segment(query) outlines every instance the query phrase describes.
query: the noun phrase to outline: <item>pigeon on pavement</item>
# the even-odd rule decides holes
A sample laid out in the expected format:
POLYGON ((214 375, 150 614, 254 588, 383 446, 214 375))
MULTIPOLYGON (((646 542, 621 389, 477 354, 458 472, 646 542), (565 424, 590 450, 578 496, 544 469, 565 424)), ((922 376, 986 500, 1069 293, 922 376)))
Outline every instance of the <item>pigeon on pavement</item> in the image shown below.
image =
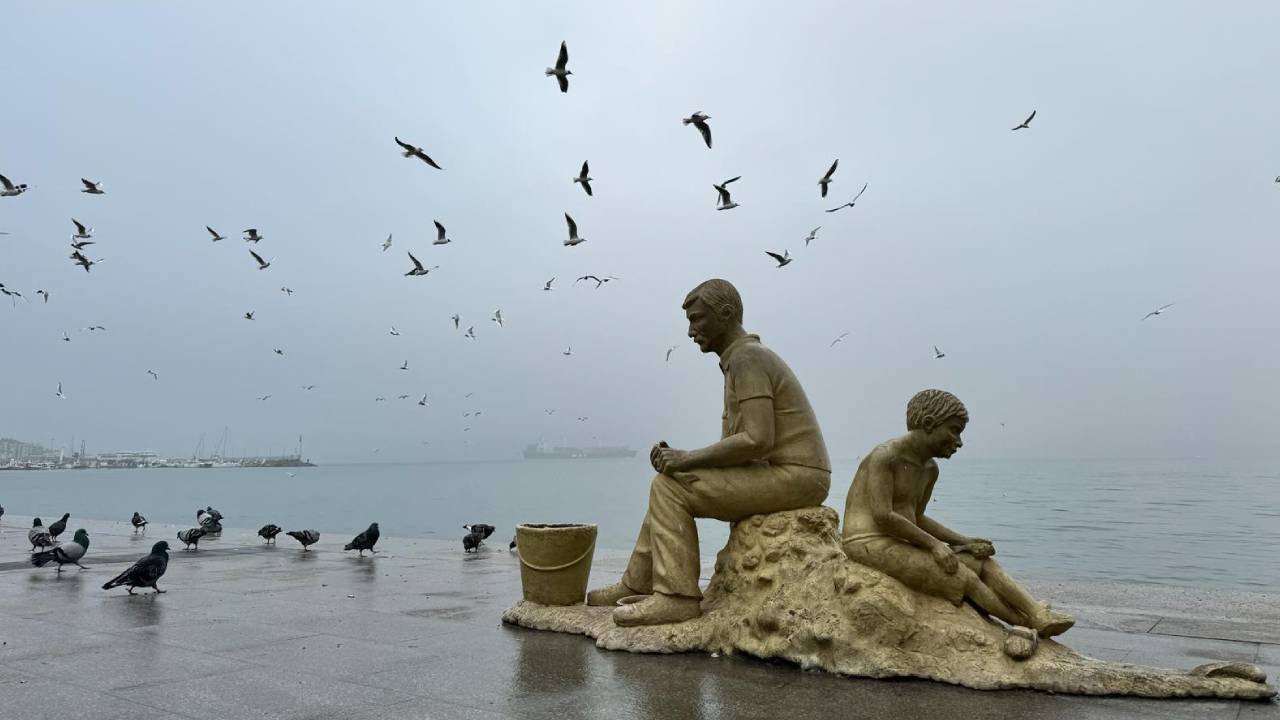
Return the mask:
POLYGON ((150 554, 136 562, 129 568, 101 587, 106 590, 123 585, 127 587, 129 594, 133 594, 134 587, 151 587, 157 593, 166 592, 158 588, 157 582, 165 573, 169 559, 168 552, 169 546, 166 541, 159 541, 153 545, 150 554))
POLYGON ((82 528, 75 531, 73 540, 48 550, 32 554, 31 562, 34 567, 43 567, 52 561, 58 563, 57 572, 60 574, 63 564, 73 564, 82 569, 88 569, 78 562, 85 554, 89 546, 89 538, 86 531, 82 528))
POLYGON ((320 537, 319 533, 312 529, 307 529, 298 531, 288 531, 286 534, 296 539, 303 546, 303 550, 307 551, 309 545, 317 543, 320 537))
POLYGON ((358 535, 350 542, 343 547, 344 551, 355 549, 359 551, 359 555, 363 557, 363 551, 368 550, 372 553, 376 553, 374 546, 377 542, 380 536, 380 530, 377 522, 374 522, 363 532, 358 535))

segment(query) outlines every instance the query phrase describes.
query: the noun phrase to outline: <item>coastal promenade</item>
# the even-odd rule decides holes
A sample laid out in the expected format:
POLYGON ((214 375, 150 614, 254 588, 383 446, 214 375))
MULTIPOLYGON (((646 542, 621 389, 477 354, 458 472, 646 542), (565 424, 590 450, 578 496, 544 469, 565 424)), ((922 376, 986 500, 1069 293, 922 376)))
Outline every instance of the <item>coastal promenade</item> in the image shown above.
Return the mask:
MULTIPOLYGON (((1097 718, 1280 719, 1280 703, 1073 697, 1026 691, 981 692, 925 681, 881 681, 833 676, 743 657, 645 656, 599 650, 586 638, 502 626, 499 616, 520 598, 519 561, 506 548, 512 528, 500 528, 478 555, 463 555, 459 540, 381 538, 376 558, 340 551, 348 536, 327 535, 307 554, 283 534, 278 547, 266 546, 249 531, 228 529, 221 538, 205 539, 198 552, 184 552, 172 526, 153 525, 144 536, 134 536, 127 523, 72 520, 66 539, 77 526, 90 531, 89 570, 29 567, 26 537, 30 517, 5 515, 0 537, 0 717, 256 719, 567 718, 1097 718), (161 596, 100 590, 100 586, 163 538, 173 546, 161 596)), ((1096 583, 1031 582, 1029 587, 1079 619, 1062 640, 1084 654, 1108 660, 1184 669, 1214 660, 1241 660, 1261 665, 1274 685, 1280 672, 1280 594, 1096 583)), ((623 552, 597 550, 592 582, 613 582, 627 560, 623 552)))

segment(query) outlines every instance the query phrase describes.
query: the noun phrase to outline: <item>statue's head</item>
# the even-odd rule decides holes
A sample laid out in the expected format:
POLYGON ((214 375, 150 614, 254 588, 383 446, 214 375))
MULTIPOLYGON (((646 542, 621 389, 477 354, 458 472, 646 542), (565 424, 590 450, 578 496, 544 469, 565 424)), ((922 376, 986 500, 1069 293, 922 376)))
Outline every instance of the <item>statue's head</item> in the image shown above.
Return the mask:
POLYGON ((908 432, 919 433, 930 456, 948 458, 963 446, 960 436, 966 427, 969 419, 967 410, 962 402, 951 393, 936 389, 928 389, 915 394, 907 404, 906 419, 908 432))
POLYGON ((736 288, 724 279, 711 279, 700 284, 688 293, 682 306, 689 321, 689 335, 704 353, 722 351, 727 344, 726 339, 734 335, 733 331, 742 327, 743 307, 741 298, 736 288))

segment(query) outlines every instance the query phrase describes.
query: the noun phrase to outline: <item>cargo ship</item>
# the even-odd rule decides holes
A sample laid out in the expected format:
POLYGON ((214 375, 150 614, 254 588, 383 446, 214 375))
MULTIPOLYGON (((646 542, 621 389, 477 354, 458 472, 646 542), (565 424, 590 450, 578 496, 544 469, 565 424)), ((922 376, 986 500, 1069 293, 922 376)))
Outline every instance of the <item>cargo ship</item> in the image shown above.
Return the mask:
POLYGON ((634 457, 637 451, 624 446, 601 446, 585 447, 551 446, 544 443, 538 443, 527 446, 523 452, 523 458, 528 459, 590 459, 613 458, 627 458, 634 457))

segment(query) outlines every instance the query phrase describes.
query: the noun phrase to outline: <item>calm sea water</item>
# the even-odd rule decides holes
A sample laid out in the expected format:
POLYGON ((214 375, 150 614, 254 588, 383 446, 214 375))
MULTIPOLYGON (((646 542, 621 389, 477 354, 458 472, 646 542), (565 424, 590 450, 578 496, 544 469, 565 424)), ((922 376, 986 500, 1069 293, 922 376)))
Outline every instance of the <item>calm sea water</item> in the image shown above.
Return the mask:
MULTIPOLYGON (((946 460, 930 514, 957 531, 992 538, 1005 567, 1039 579, 1131 580, 1170 585, 1280 590, 1280 461, 1242 459, 982 461, 946 460)), ((160 523, 194 523, 195 509, 211 504, 225 514, 227 527, 255 528, 272 521, 289 529, 312 527, 327 533, 352 534, 378 520, 384 536, 460 538, 462 523, 485 522, 498 525, 498 540, 508 540, 517 522, 592 522, 599 525, 599 546, 629 550, 644 511, 652 472, 640 456, 626 460, 546 460, 456 464, 378 464, 297 468, 292 478, 282 469, 185 469, 0 472, 0 502, 11 514, 127 520, 135 509, 160 523)), ((837 461, 828 505, 840 511, 857 461, 837 461)), ((727 524, 701 520, 702 555, 713 555, 727 539, 727 524)))

